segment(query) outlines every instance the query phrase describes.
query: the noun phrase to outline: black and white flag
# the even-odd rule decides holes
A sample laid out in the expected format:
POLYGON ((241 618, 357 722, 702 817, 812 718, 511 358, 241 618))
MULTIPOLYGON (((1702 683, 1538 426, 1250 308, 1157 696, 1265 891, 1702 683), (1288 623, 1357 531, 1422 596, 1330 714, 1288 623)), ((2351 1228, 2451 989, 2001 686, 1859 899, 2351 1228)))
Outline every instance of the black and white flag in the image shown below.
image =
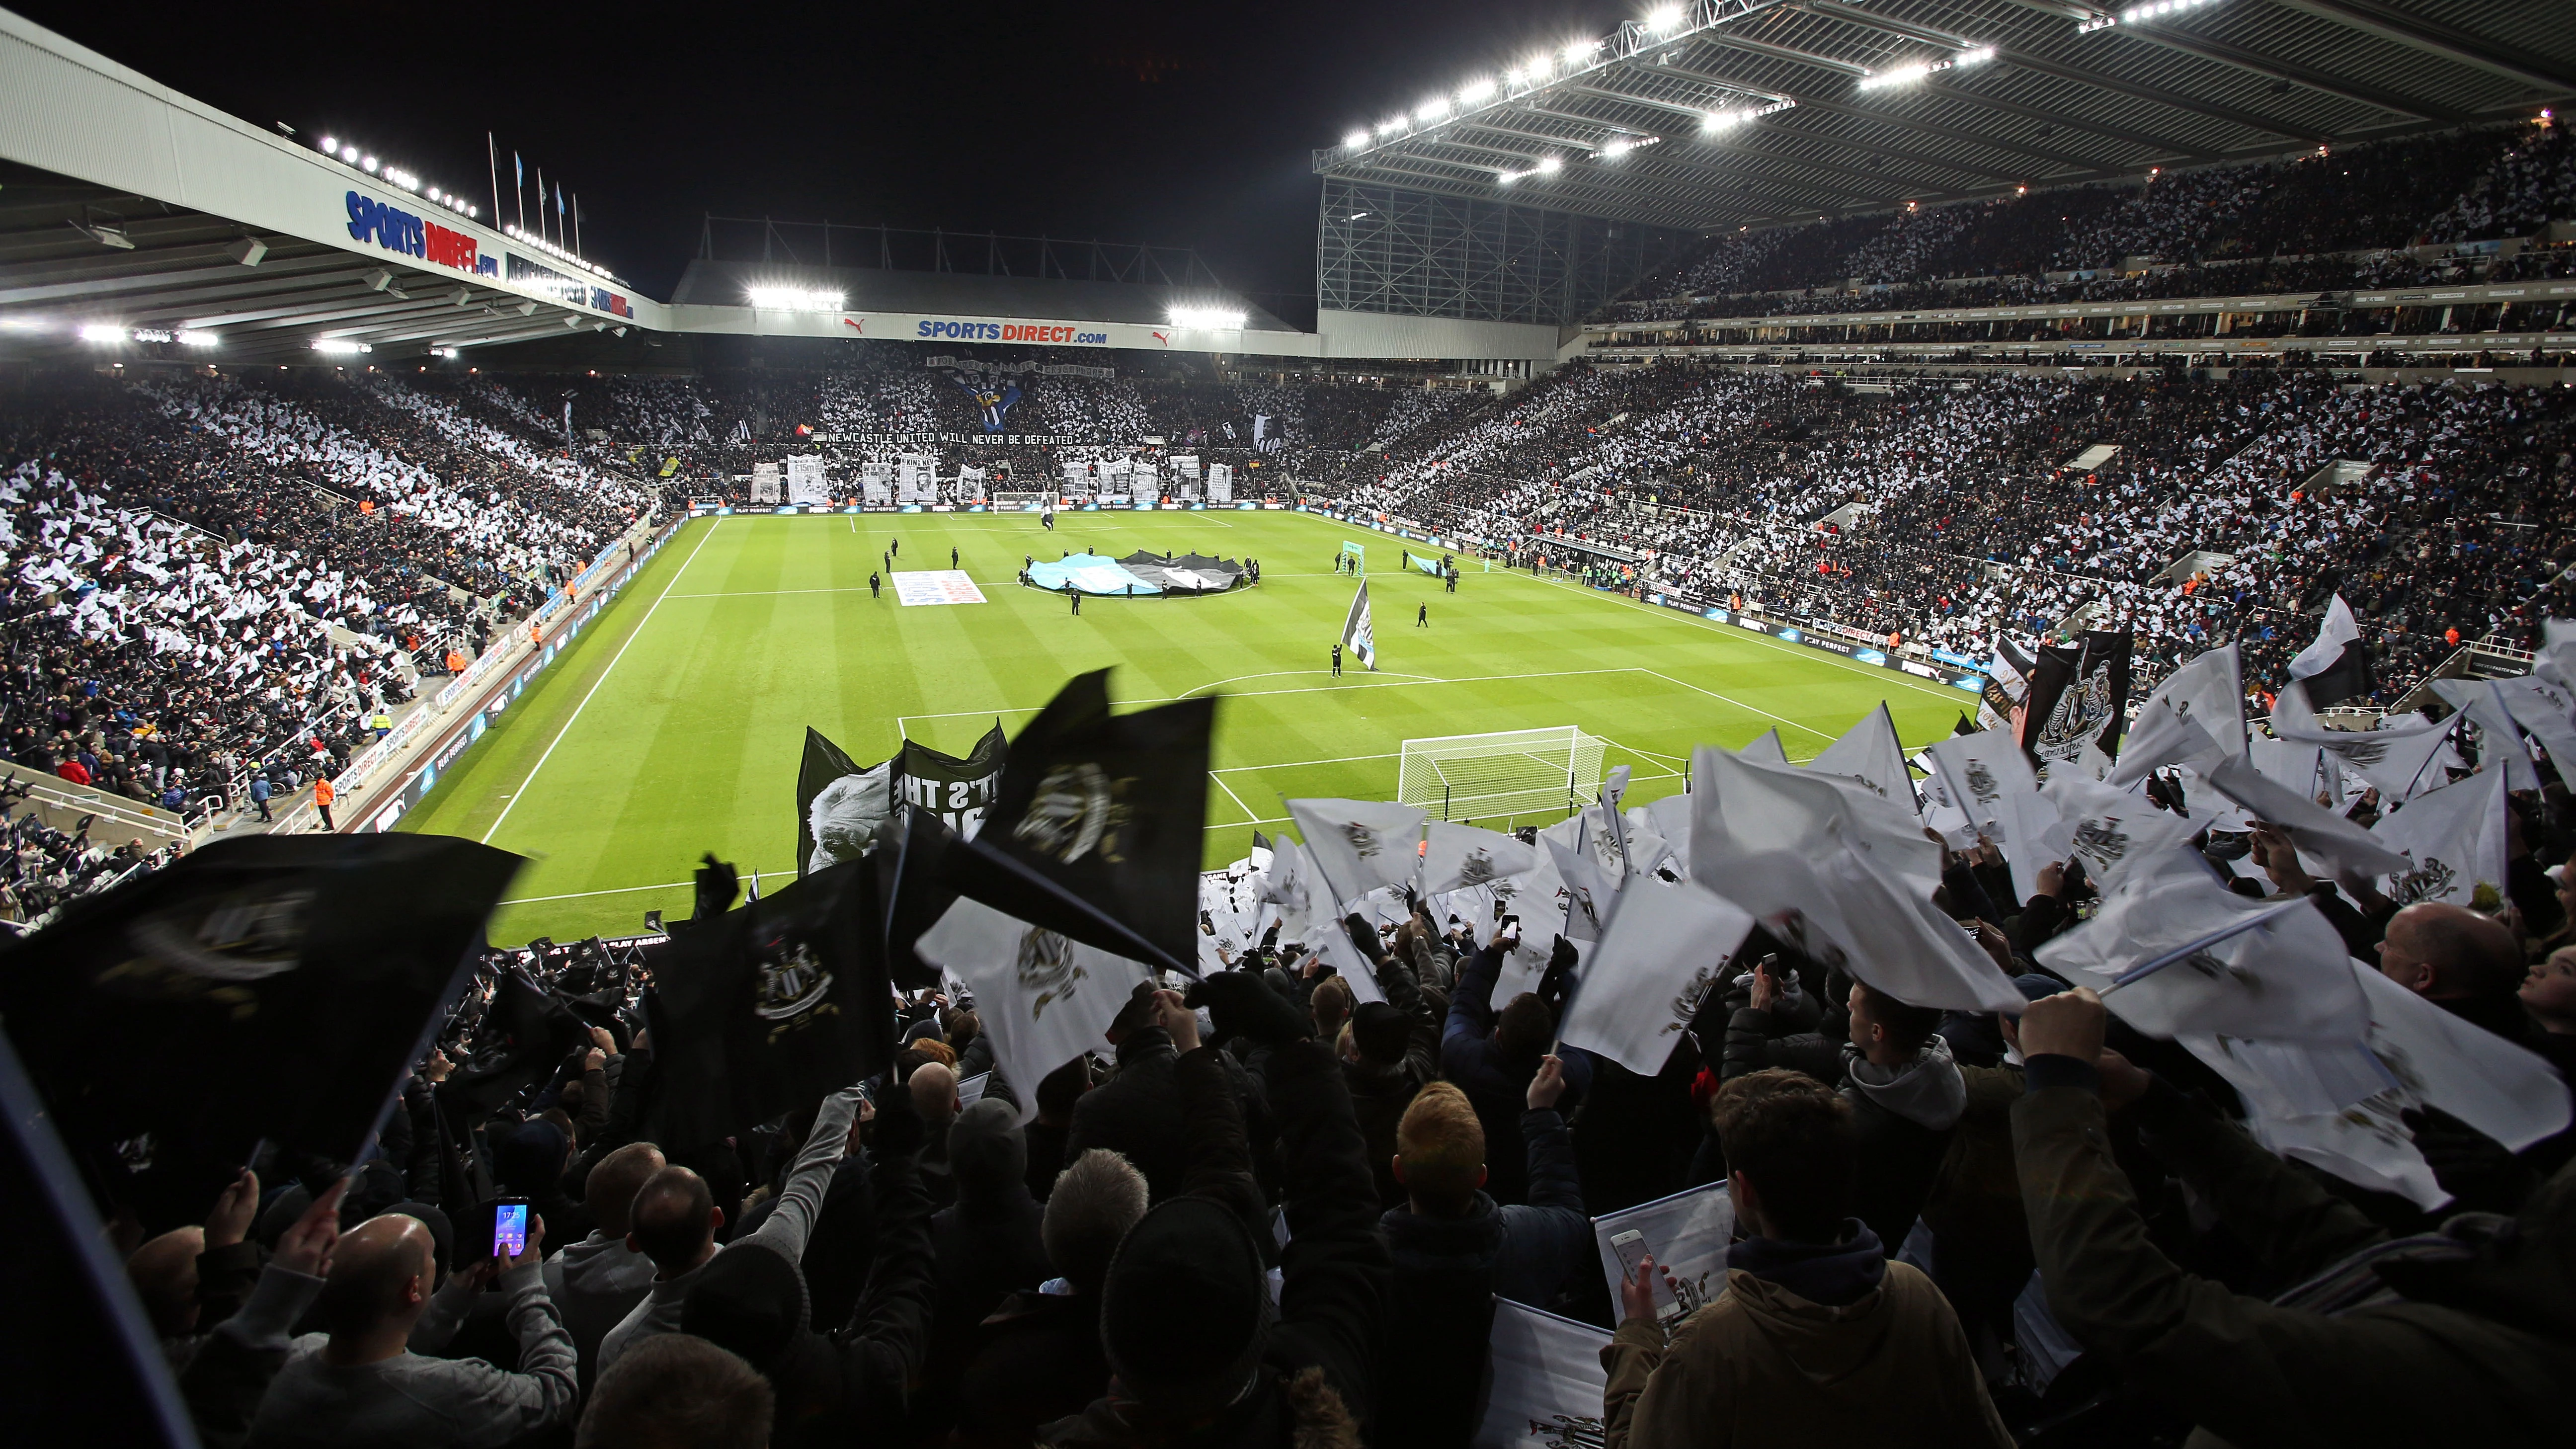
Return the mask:
POLYGON ((2380 790, 2384 801, 2402 801, 2417 792, 2438 787, 2448 778, 2434 763, 2448 756, 2449 728, 2416 714, 2383 716, 2375 728, 2363 732, 2326 729, 2311 707, 2304 684, 2293 682, 2278 692, 2268 723, 2277 740, 2331 752, 2339 770, 2349 770, 2380 790))
POLYGON ((1956 735, 1934 742, 1925 750, 1937 767, 1952 804, 1964 813, 1974 829, 1999 839, 2006 797, 2037 793, 2038 784, 2028 759, 2008 730, 1990 730, 1970 735, 1956 735))
POLYGON ((1357 587, 1341 636, 1341 644, 1365 669, 1375 670, 1374 634, 1367 582, 1363 579, 1357 587))
POLYGON ((1566 912, 1563 933, 1570 942, 1597 941, 1613 909, 1623 877, 1615 860, 1605 870, 1580 836, 1589 832, 1578 832, 1578 838, 1570 844, 1554 835, 1543 833, 1540 841, 1550 857, 1566 895, 1566 912))
POLYGON ((2318 707, 2332 706, 2355 696, 2366 696, 2377 687, 2367 644, 2361 638, 2357 619, 2338 592, 2331 600, 2315 641, 2293 658, 2287 671, 2292 682, 2306 681, 2308 697, 2318 707))
POLYGON ((1402 887, 1411 882, 1421 861, 1420 845, 1427 812, 1417 807, 1388 802, 1325 798, 1290 799, 1285 803, 1324 882, 1340 897, 1330 904, 1335 914, 1359 897, 1379 887, 1402 887))
POLYGON ((1421 891, 1425 896, 1438 895, 1519 875, 1536 865, 1536 851, 1513 836, 1443 820, 1426 820, 1427 844, 1421 859, 1421 891))
POLYGON ((2213 764, 2227 756, 2244 752, 2246 738, 2239 645, 2233 643, 2202 653, 2169 675, 2142 704, 2118 760, 2105 782, 2123 790, 2145 779, 2157 769, 2183 763, 2213 764), (2196 726, 2199 736, 2180 726, 2196 726), (2204 747, 2197 742, 2203 735, 2210 742, 2204 747))
POLYGON ((2502 771, 2485 770, 2410 798, 2381 818, 2370 832, 2385 845, 2406 855, 2409 868, 2389 874, 2381 889, 2399 907, 2430 901, 2473 907, 2483 886, 2489 910, 2503 904, 2507 865, 2506 781, 2502 771))
MULTIPOLYGON (((1150 971, 1144 964, 1073 940, 971 900, 959 900, 915 945, 921 956, 963 980, 972 992, 981 1024, 992 1034, 998 1062, 1012 1083, 1037 1083, 1073 1058, 1106 1045, 1105 1030, 1150 971)), ((1035 1113, 1036 1092, 1021 1089, 1021 1121, 1035 1113)))
POLYGON ((2576 788, 2576 692, 2534 674, 2491 681, 2496 695, 2514 724, 2545 747, 2558 774, 2572 788, 2576 788))
POLYGON ((1603 1443, 1606 1378, 1601 1356, 1612 1340, 1607 1331, 1509 1300, 1496 1298, 1489 1342, 1490 1366, 1480 1420, 1469 1442, 1470 1449, 1574 1449, 1603 1443))
POLYGON ((796 855, 798 876, 866 855, 889 830, 894 808, 897 760, 890 759, 873 766, 860 766, 833 742, 809 726, 805 739, 798 780, 799 836, 796 855))
POLYGON ((2196 830, 2192 823, 2154 806, 2142 796, 2072 775, 2051 780, 2042 792, 2067 829, 2069 854, 2083 863, 2087 875, 2104 891, 2111 891, 2143 860, 2158 858, 2184 845, 2196 830))
POLYGON ((935 814, 950 830, 967 839, 976 838, 1002 778, 1010 745, 997 722, 965 757, 953 756, 906 738, 901 756, 900 786, 911 809, 935 814))
POLYGON ((2348 868, 2368 874, 2391 874, 2410 868, 2405 859, 2344 816, 2316 804, 2311 797, 2264 776, 2248 759, 2238 757, 2213 768, 2205 777, 2212 787, 2245 809, 2252 818, 2281 828, 2302 855, 2310 856, 2337 869, 2348 868))
POLYGON ((1648 1078, 1659 1073, 1711 991, 1721 988, 1721 971, 1754 925, 1750 913, 1695 883, 1634 882, 1624 891, 1558 1032, 1564 1043, 1594 1052, 1648 1078))
POLYGON ((2110 769, 2125 727, 2134 637, 2125 631, 2086 630, 2072 651, 2044 647, 2028 705, 2021 741, 2044 766, 2078 768, 2097 780, 2110 769), (2068 667, 2061 681, 2056 666, 2063 661, 2068 667))

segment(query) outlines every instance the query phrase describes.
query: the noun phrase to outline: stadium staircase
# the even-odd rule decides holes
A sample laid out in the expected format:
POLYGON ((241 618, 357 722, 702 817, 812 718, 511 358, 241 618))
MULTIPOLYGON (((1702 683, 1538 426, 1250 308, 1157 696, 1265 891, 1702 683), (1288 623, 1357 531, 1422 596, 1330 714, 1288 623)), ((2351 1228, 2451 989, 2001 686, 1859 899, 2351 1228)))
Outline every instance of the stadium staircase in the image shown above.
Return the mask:
POLYGON ((0 760, 0 779, 12 796, 25 789, 25 803, 45 825, 75 835, 86 824, 94 843, 117 846, 138 838, 154 851, 177 841, 200 844, 202 832, 214 813, 210 805, 193 805, 188 814, 178 814, 92 786, 75 784, 56 775, 0 760))

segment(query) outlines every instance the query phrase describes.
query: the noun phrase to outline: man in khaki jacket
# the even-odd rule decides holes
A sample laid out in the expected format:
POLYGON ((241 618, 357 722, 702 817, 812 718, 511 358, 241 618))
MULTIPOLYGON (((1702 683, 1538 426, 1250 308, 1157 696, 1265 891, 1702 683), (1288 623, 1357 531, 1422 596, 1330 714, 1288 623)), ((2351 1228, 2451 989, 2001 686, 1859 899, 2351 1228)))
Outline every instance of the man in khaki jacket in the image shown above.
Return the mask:
POLYGON ((1726 1291, 1667 1336, 1655 1313, 1651 1256, 1622 1290, 1625 1319, 1604 1355, 1606 1449, 1709 1449, 1714 1446, 1952 1445, 2007 1449, 2013 1441, 1992 1406, 1956 1316, 1928 1278, 1907 1264, 1887 1260, 1877 1236, 1852 1216, 1855 1168, 1851 1106, 1840 1094, 1800 1072, 1769 1068, 1724 1083, 1710 1109, 1727 1160, 1736 1214, 1755 1234, 1729 1250, 1726 1291))

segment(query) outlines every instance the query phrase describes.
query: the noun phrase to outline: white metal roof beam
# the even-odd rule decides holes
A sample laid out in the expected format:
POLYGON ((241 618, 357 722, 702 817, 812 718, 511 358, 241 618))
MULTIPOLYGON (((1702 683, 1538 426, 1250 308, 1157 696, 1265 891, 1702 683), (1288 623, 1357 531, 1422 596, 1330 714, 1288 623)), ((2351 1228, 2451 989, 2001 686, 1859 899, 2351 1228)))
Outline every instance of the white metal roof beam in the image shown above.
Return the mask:
POLYGON ((2560 94, 2576 92, 2576 71, 2549 64, 2544 57, 2517 51, 2403 11, 2380 0, 2272 0, 2277 4, 2425 53, 2560 94))

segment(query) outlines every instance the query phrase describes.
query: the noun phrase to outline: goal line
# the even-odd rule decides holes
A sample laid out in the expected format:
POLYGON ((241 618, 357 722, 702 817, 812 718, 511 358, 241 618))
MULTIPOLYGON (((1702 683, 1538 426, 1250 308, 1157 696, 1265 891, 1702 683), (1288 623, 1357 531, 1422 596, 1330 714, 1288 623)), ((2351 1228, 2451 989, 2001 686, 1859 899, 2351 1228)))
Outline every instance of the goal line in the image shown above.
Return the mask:
POLYGON ((1427 810, 1446 820, 1471 821, 1504 828, 1528 819, 1559 819, 1571 813, 1600 789, 1604 741, 1571 725, 1405 740, 1400 750, 1397 801, 1427 810))

